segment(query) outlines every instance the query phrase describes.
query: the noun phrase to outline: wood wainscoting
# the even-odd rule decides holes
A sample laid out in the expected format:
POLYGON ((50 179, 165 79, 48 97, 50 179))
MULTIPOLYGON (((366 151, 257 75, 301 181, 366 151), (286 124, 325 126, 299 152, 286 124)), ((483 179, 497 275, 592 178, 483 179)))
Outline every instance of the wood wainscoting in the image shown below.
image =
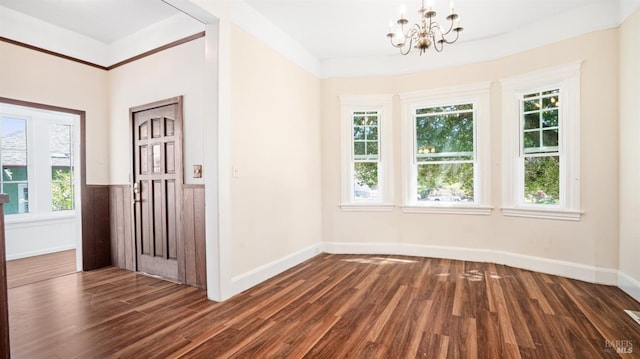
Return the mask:
POLYGON ((133 271, 136 271, 135 260, 135 243, 133 235, 132 208, 132 197, 130 185, 111 185, 110 190, 111 236, 111 261, 113 266, 133 271))
POLYGON ((83 270, 87 271, 104 267, 111 265, 110 242, 110 195, 109 186, 105 185, 87 185, 85 190, 82 195, 82 242, 83 270))
POLYGON ((183 210, 182 214, 185 255, 185 284, 206 290, 206 259, 205 236, 205 189, 204 185, 183 185, 183 210))
MULTIPOLYGON (((183 185, 183 210, 182 223, 185 254, 185 271, 184 276, 185 284, 202 289, 206 289, 205 226, 204 185, 183 185)), ((131 201, 132 197, 130 185, 111 185, 109 189, 111 221, 110 225, 111 241, 110 251, 112 265, 124 269, 135 271, 136 267, 135 263, 136 259, 135 245, 133 235, 133 221, 131 201)))

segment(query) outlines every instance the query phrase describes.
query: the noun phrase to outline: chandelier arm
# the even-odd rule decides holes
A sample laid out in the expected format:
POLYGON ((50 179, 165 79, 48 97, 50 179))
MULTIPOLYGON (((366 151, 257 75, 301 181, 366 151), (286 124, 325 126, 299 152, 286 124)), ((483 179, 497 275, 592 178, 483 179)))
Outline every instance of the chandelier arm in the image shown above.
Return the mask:
POLYGON ((393 38, 392 36, 389 36, 390 42, 393 47, 399 48, 400 46, 399 44, 395 44, 394 45, 393 38))
POLYGON ((454 21, 452 18, 450 21, 449 29, 445 32, 441 33, 445 36, 451 33, 454 28, 454 21))
POLYGON ((407 55, 411 50, 413 46, 413 38, 409 38, 409 43, 407 47, 406 48, 407 50, 405 51, 407 52, 403 51, 404 45, 403 47, 399 47, 400 51, 402 55, 407 55))
POLYGON ((418 37, 422 29, 420 25, 416 24, 414 24, 410 30, 408 32, 407 37, 411 37, 414 38, 418 37))
POLYGON ((446 39, 445 38, 445 42, 448 44, 452 44, 454 43, 458 40, 460 32, 460 31, 455 31, 456 35, 455 39, 454 39, 451 41, 450 41, 446 39))
POLYGON ((444 41, 439 41, 435 41, 435 37, 433 45, 434 49, 438 52, 442 52, 444 46, 444 42, 445 40, 446 41, 443 36, 441 36, 442 38, 444 41), (438 45, 439 43, 440 47, 438 49, 438 45))

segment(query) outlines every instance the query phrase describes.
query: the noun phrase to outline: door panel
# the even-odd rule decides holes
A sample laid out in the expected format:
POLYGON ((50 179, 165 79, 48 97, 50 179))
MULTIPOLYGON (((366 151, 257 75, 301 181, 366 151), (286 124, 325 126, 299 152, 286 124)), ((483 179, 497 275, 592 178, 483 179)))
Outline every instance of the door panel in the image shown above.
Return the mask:
POLYGON ((161 276, 173 280, 184 281, 184 257, 180 233, 182 193, 182 131, 181 104, 177 103, 168 103, 161 106, 151 104, 149 109, 132 110, 134 144, 134 217, 137 254, 137 267, 138 271, 161 276))

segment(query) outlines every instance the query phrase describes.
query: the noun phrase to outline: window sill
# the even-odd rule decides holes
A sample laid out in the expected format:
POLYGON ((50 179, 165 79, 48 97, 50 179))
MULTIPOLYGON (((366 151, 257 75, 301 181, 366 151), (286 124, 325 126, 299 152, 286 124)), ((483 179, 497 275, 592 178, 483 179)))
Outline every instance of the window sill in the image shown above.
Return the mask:
POLYGON ((526 208, 506 207, 502 208, 503 215, 507 216, 520 217, 544 219, 575 221, 580 221, 583 213, 584 212, 572 210, 547 209, 539 208, 526 208))
POLYGON ((367 202, 369 203, 363 202, 365 203, 346 203, 340 204, 340 208, 344 211, 363 212, 388 212, 394 209, 395 205, 391 203, 375 203, 367 202))
POLYGON ((471 205, 431 205, 427 206, 423 205, 422 206, 416 205, 406 205, 402 207, 402 213, 419 213, 442 214, 471 215, 491 215, 493 208, 489 206, 471 205))

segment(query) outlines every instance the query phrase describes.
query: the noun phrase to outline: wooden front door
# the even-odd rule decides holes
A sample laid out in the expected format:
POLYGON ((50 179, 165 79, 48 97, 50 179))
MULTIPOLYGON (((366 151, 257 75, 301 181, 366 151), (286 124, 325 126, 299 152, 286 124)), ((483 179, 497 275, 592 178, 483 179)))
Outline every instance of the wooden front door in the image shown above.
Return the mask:
POLYGON ((133 193, 135 234, 138 271, 184 282, 184 254, 181 225, 183 167, 182 162, 182 97, 175 98, 131 109, 134 153, 134 174, 133 193))

